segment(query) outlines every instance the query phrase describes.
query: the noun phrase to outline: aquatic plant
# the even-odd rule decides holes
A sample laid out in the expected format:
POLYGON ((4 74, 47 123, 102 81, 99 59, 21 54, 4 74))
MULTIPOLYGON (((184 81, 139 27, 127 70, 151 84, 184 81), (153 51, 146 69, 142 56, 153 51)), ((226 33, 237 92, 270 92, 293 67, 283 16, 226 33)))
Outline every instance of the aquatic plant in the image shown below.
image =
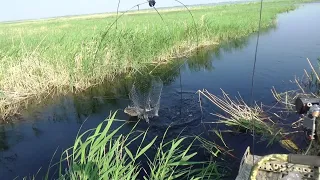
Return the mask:
MULTIPOLYGON (((112 125, 116 120, 115 118, 116 112, 95 128, 88 130, 77 136, 73 146, 64 151, 59 162, 50 166, 47 175, 43 179, 51 179, 52 171, 58 167, 58 179, 75 179, 79 180, 94 179, 136 179, 143 174, 143 179, 159 180, 176 179, 184 178, 197 180, 204 179, 220 179, 222 176, 216 163, 212 161, 210 162, 197 162, 190 160, 197 155, 197 152, 191 152, 194 140, 185 147, 186 137, 181 137, 168 141, 164 141, 168 128, 162 138, 160 144, 156 143, 157 137, 147 140, 146 136, 149 130, 143 132, 135 130, 136 125, 134 125, 130 132, 119 134, 122 129, 123 125, 112 129, 112 125), (141 165, 143 162, 147 162, 147 167, 141 165), (150 151, 155 152, 154 156, 150 156, 150 151)), ((37 179, 36 175, 24 178, 26 179, 37 179)))
MULTIPOLYGON (((317 71, 313 64, 311 62, 307 57, 307 61, 311 69, 311 72, 308 72, 305 68, 304 71, 304 77, 300 78, 295 77, 294 82, 297 86, 297 89, 293 90, 289 90, 284 92, 277 92, 275 88, 271 89, 271 91, 275 99, 281 104, 285 106, 285 109, 291 112, 295 112, 294 102, 297 97, 300 96, 316 97, 320 98, 320 90, 319 92, 320 87, 320 83, 319 66, 317 71)), ((319 57, 317 61, 320 61, 319 57)))
MULTIPOLYGON (((247 36, 257 30, 259 3, 252 3, 198 7, 190 8, 194 18, 191 18, 189 12, 184 9, 159 10, 163 21, 156 12, 149 11, 131 12, 121 17, 117 24, 117 29, 113 26, 108 30, 116 18, 115 14, 85 16, 81 17, 60 18, 47 20, 0 24, 0 113, 2 118, 19 113, 21 108, 26 108, 30 101, 37 103, 53 94, 62 94, 70 92, 78 92, 101 83, 106 80, 111 82, 121 74, 138 71, 150 64, 160 65, 173 58, 190 55, 192 51, 202 47, 247 36)), ((301 1, 265 1, 264 6, 262 24, 263 28, 273 25, 277 14, 283 12, 294 9, 294 3, 301 1)))
POLYGON ((222 123, 228 126, 239 128, 239 130, 251 130, 255 129, 255 133, 262 135, 271 139, 270 143, 275 139, 281 137, 281 129, 276 127, 274 122, 264 112, 261 107, 256 104, 252 106, 247 105, 245 101, 241 97, 237 98, 236 96, 235 100, 231 99, 222 89, 222 98, 210 93, 206 90, 198 91, 199 95, 203 95, 208 99, 221 110, 226 114, 224 115, 220 113, 211 114, 219 118, 219 123, 222 123))

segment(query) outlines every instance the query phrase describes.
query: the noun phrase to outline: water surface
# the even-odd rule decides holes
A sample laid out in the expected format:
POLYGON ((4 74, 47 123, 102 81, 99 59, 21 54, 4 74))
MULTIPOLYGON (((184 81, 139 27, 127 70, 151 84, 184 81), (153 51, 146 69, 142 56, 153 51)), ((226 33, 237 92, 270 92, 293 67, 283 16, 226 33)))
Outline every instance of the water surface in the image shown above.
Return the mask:
MULTIPOLYGON (((23 113, 23 120, 19 122, 0 126, 0 179, 12 179, 17 176, 21 177, 36 173, 40 167, 46 169, 54 152, 60 153, 66 148, 71 146, 81 125, 84 121, 83 130, 95 127, 107 117, 112 112, 118 110, 117 118, 128 121, 129 117, 121 111, 130 103, 127 96, 131 84, 124 78, 112 87, 107 83, 89 90, 82 94, 75 96, 70 95, 58 98, 54 101, 23 113)), ((177 60, 177 62, 162 66, 153 73, 159 75, 165 84, 161 98, 160 117, 151 122, 149 139, 157 135, 162 136, 168 125, 173 122, 180 122, 169 133, 168 138, 174 138, 184 129, 184 135, 197 135, 201 134, 210 139, 216 138, 208 131, 217 127, 211 122, 216 122, 217 118, 211 115, 216 109, 212 104, 204 99, 201 110, 198 101, 197 89, 206 89, 215 94, 221 94, 220 87, 231 96, 237 95, 238 91, 245 100, 249 101, 251 86, 251 78, 256 38, 256 34, 246 38, 224 44, 219 48, 208 50, 188 59, 177 60)), ((307 56, 315 65, 320 54, 320 25, 318 21, 320 17, 320 3, 304 4, 295 11, 279 15, 276 27, 271 28, 262 33, 259 44, 254 90, 254 99, 267 105, 274 105, 274 99, 270 90, 274 86, 279 92, 296 88, 295 84, 291 83, 295 75, 302 76, 304 68, 310 70, 306 60, 307 56)), ((234 149, 233 153, 240 159, 247 146, 251 146, 252 136, 245 134, 224 133, 224 138, 230 149, 234 149)), ((276 143, 265 149, 265 143, 258 143, 254 153, 261 155, 277 152, 288 152, 276 143)), ((137 128, 142 130, 147 128, 148 124, 141 122, 137 128)), ((198 160, 206 160, 206 156, 200 153, 198 160)), ((124 131, 131 128, 133 124, 128 124, 124 127, 124 131)), ((239 160, 235 159, 231 165, 238 166, 239 160)), ((228 128, 219 126, 224 130, 228 128)), ((39 172, 41 176, 45 172, 39 172)), ((115 126, 123 122, 118 122, 115 126)), ((54 161, 58 160, 57 156, 54 161)))

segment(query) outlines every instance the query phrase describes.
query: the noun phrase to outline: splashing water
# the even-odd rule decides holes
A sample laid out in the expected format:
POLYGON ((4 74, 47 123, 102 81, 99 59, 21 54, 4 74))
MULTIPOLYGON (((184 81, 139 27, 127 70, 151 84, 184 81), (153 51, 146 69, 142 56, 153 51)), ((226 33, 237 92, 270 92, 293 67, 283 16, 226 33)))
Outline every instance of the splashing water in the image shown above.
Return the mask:
POLYGON ((144 119, 148 122, 149 122, 149 118, 151 118, 155 116, 159 116, 158 113, 160 106, 160 99, 163 86, 163 83, 159 77, 150 77, 152 78, 147 78, 142 81, 136 82, 134 83, 130 92, 129 97, 132 102, 132 105, 130 105, 123 111, 131 116, 136 116, 140 119, 144 119))

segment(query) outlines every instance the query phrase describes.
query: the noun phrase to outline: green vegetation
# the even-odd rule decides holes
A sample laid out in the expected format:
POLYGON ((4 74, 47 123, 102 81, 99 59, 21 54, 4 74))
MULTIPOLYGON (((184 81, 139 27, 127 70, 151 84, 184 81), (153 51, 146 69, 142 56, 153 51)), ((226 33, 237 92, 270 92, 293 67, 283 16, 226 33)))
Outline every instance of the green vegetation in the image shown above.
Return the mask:
MULTIPOLYGON (((297 86, 296 89, 278 93, 275 87, 271 90, 275 99, 277 100, 277 102, 281 104, 288 113, 292 113, 295 112, 296 114, 295 101, 297 97, 303 97, 320 98, 320 76, 319 69, 320 71, 319 63, 318 63, 318 67, 315 67, 307 57, 307 63, 308 61, 310 67, 310 71, 304 69, 304 74, 302 78, 299 78, 295 77, 294 81, 297 86)), ((319 141, 316 141, 316 143, 311 143, 305 153, 307 153, 310 155, 318 155, 319 153, 319 141)), ((303 118, 301 118, 291 124, 292 127, 296 129, 301 127, 302 125, 303 127, 303 118)), ((317 130, 320 129, 319 123, 316 127, 317 130)), ((320 57, 316 60, 320 61, 320 57)), ((319 136, 319 133, 316 134, 319 136)))
MULTIPOLYGON (((194 50, 200 47, 219 44, 221 42, 241 38, 257 31, 259 6, 258 2, 242 4, 228 5, 209 7, 197 7, 191 10, 194 18, 194 22, 188 11, 180 9, 168 11, 160 11, 161 17, 155 12, 130 13, 121 17, 116 25, 111 26, 116 19, 115 15, 97 16, 86 16, 82 18, 65 18, 18 23, 0 24, 0 110, 2 118, 18 113, 20 109, 26 107, 30 102, 37 103, 44 98, 50 95, 81 91, 108 80, 111 86, 113 80, 119 75, 134 72, 152 64, 158 65, 166 62, 170 59, 188 55, 194 50)), ((262 24, 263 28, 274 25, 276 14, 294 9, 294 4, 301 1, 294 1, 281 0, 277 1, 264 1, 262 24)))
MULTIPOLYGON (((320 67, 316 68, 307 57, 307 61, 310 67, 311 71, 312 72, 308 72, 305 68, 304 70, 304 74, 303 78, 299 78, 295 77, 294 81, 297 86, 297 89, 287 91, 278 93, 275 87, 271 90, 275 99, 280 103, 283 104, 288 111, 296 111, 294 105, 295 107, 294 103, 295 99, 299 96, 304 96, 320 98, 320 90, 319 92, 320 87, 320 72, 319 74, 320 67)), ((316 59, 320 62, 320 58, 316 59)))
MULTIPOLYGON (((125 135, 119 133, 123 126, 112 129, 112 125, 115 120, 115 113, 113 115, 100 124, 94 129, 90 129, 77 137, 73 146, 66 150, 61 156, 61 161, 50 166, 45 179, 51 179, 50 170, 58 168, 58 179, 64 180, 69 179, 73 180, 100 179, 126 179, 130 180, 135 179, 143 173, 143 179, 157 180, 178 179, 184 178, 193 180, 210 179, 222 179, 218 166, 215 162, 195 162, 191 160, 198 154, 192 150, 194 140, 185 147, 187 137, 178 137, 168 142, 165 141, 166 132, 159 143, 157 143, 158 136, 150 140, 146 140, 147 131, 143 132, 136 131, 134 126, 132 130, 125 135), (140 158, 144 158, 148 163, 147 167, 142 167, 140 158), (150 150, 156 153, 150 157, 150 150)), ((36 175, 26 179, 39 179, 36 175)))
MULTIPOLYGON (((237 132, 246 132, 250 131, 250 134, 254 129, 256 136, 257 134, 261 141, 266 140, 268 142, 267 146, 279 142, 282 147, 294 153, 298 152, 301 149, 293 142, 288 135, 295 133, 294 129, 287 127, 283 127, 283 122, 279 121, 274 121, 271 119, 278 119, 282 117, 276 114, 280 112, 270 111, 272 108, 266 111, 264 111, 262 107, 264 105, 259 106, 256 104, 252 106, 247 105, 240 95, 234 99, 232 99, 222 90, 222 98, 212 94, 206 90, 197 92, 205 97, 222 111, 222 113, 217 112, 213 115, 220 119, 218 123, 220 123, 233 128, 237 132)), ((221 141, 225 144, 219 133, 215 130, 215 134, 220 137, 221 141)), ((211 142, 210 143, 209 147, 213 145, 217 146, 211 142)), ((206 142, 202 140, 202 143, 206 146, 206 142)), ((211 154, 215 155, 215 152, 211 152, 211 154)), ((221 152, 216 150, 217 154, 221 152)))
POLYGON ((263 110, 261 106, 256 105, 251 107, 245 103, 241 96, 235 100, 231 99, 224 91, 222 91, 223 95, 222 98, 212 94, 206 90, 203 90, 198 92, 202 95, 207 98, 215 105, 225 113, 225 115, 217 113, 213 114, 220 119, 220 123, 222 123, 228 126, 233 127, 239 128, 239 130, 244 130, 246 131, 255 129, 255 133, 263 136, 273 141, 277 139, 278 140, 282 138, 282 132, 283 130, 275 126, 277 125, 273 122, 263 110))

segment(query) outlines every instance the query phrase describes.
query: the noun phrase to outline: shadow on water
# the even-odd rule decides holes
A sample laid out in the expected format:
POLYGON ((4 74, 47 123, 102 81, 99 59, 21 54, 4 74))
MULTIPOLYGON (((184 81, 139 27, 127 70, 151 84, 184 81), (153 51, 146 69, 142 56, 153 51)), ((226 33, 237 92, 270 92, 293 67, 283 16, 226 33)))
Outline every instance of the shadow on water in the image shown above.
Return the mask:
POLYGON ((5 129, 4 127, 0 127, 0 151, 4 151, 9 149, 8 143, 7 142, 7 138, 6 134, 5 129))

